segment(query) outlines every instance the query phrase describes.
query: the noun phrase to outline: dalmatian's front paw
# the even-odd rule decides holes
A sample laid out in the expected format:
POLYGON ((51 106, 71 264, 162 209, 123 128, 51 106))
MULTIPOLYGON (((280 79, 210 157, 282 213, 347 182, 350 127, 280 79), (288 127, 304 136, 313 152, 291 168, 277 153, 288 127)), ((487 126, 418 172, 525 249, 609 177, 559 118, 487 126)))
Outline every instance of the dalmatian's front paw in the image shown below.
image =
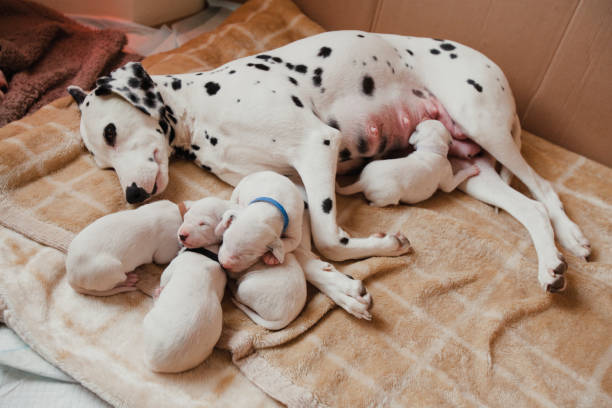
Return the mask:
POLYGON ((560 244, 575 256, 582 258, 586 260, 591 252, 591 247, 588 240, 577 225, 568 219, 559 225, 556 225, 557 238, 560 244))
POLYGON ((378 256, 398 256, 411 253, 412 252, 412 248, 408 239, 400 232, 393 234, 386 234, 382 232, 374 234, 369 238, 377 239, 382 241, 382 247, 384 248, 384 252, 379 253, 378 256))
POLYGON ((553 263, 548 266, 541 267, 538 276, 540 283, 546 292, 557 293, 566 289, 567 282, 564 276, 567 269, 567 264, 561 255, 558 255, 558 259, 553 263))
POLYGON ((372 300, 371 296, 367 291, 361 280, 356 280, 350 276, 341 273, 336 270, 333 265, 326 262, 321 262, 321 269, 325 272, 329 273, 329 279, 326 285, 325 294, 331 298, 335 303, 349 313, 358 318, 370 321, 373 318, 369 312, 372 304, 372 300))

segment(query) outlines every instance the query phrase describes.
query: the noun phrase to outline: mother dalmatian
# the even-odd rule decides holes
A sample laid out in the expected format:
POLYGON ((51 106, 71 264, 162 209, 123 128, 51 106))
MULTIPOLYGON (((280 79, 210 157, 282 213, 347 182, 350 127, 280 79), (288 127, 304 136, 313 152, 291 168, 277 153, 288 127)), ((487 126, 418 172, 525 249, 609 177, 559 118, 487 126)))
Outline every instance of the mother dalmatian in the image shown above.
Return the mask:
MULTIPOLYGON (((520 154, 520 127, 511 90, 501 69, 481 53, 452 41, 350 31, 329 32, 303 39, 266 53, 234 60, 213 71, 177 75, 149 76, 139 63, 131 63, 98 80, 96 88, 88 94, 76 86, 68 88, 81 110, 81 137, 100 168, 114 167, 129 203, 137 203, 163 191, 168 183, 168 161, 172 153, 186 157, 234 186, 246 175, 264 169, 299 178, 306 189, 314 243, 322 255, 336 261, 374 256, 397 256, 410 251, 407 239, 401 234, 379 234, 363 238, 351 237, 336 224, 335 175, 361 166, 367 160, 410 153, 409 138, 418 123, 431 118, 442 122, 455 139, 450 153, 455 171, 476 163, 481 173, 459 186, 471 196, 506 210, 528 229, 538 254, 540 284, 550 292, 564 290, 566 264, 555 246, 553 228, 561 245, 577 256, 588 257, 591 247, 577 226, 565 214, 561 202, 548 181, 537 175, 520 154), (531 190, 535 200, 529 199, 507 185, 513 173, 531 190), (494 168, 496 159, 504 166, 500 176, 494 168)), ((368 308, 362 283, 351 280, 322 261, 319 268, 306 269, 307 279, 345 308, 357 305, 368 308)))

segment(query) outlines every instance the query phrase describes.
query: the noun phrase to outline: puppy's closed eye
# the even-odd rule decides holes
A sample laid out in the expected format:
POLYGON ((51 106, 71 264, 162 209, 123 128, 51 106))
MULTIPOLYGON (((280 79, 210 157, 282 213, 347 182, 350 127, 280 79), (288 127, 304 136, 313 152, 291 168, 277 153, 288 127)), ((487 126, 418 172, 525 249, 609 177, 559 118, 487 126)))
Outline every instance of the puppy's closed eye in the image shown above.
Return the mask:
POLYGON ((201 222, 197 225, 201 226, 205 226, 206 224, 206 223, 202 221, 203 222, 201 222))

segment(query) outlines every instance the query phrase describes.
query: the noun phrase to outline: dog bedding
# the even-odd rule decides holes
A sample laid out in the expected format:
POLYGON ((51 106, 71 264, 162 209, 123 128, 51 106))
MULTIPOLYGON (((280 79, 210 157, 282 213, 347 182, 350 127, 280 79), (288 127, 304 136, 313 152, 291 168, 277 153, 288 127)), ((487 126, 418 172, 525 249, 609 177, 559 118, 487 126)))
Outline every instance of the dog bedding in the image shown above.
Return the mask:
MULTIPOLYGON (((100 216, 127 208, 115 172, 98 169, 79 143, 79 111, 68 96, 42 108, 39 112, 0 129, 0 223, 55 250, 22 239, 3 245, 22 266, 7 268, 0 276, 0 292, 5 321, 36 350, 114 406, 199 406, 213 403, 251 406, 271 402, 236 375, 235 367, 270 396, 290 406, 466 405, 471 406, 603 406, 612 404, 612 275, 612 238, 609 221, 612 217, 612 170, 523 132, 523 153, 533 168, 556 185, 569 216, 578 223, 591 241, 594 252, 590 263, 564 252, 569 265, 567 292, 555 295, 544 293, 537 283, 537 258, 527 231, 513 218, 457 191, 450 194, 436 193, 431 199, 414 206, 370 208, 361 196, 338 197, 338 223, 354 236, 364 236, 380 231, 400 231, 408 236, 416 252, 396 258, 378 257, 334 264, 339 270, 365 282, 374 300, 371 322, 357 320, 332 304, 330 300, 310 287, 306 309, 289 327, 274 333, 256 326, 225 297, 223 334, 217 348, 231 351, 232 361, 218 350, 200 367, 178 375, 161 375, 148 372, 141 359, 141 321, 153 302, 148 296, 157 283, 161 268, 152 265, 140 269, 140 291, 100 299, 76 294, 66 282, 63 253, 75 233, 100 216)), ((173 51, 148 57, 142 63, 151 75, 210 70, 232 59, 260 52, 323 31, 287 0, 251 0, 231 15, 223 25, 173 51)), ((170 167, 170 184, 160 198, 178 201, 212 195, 228 199, 232 188, 188 161, 174 160, 170 167)))

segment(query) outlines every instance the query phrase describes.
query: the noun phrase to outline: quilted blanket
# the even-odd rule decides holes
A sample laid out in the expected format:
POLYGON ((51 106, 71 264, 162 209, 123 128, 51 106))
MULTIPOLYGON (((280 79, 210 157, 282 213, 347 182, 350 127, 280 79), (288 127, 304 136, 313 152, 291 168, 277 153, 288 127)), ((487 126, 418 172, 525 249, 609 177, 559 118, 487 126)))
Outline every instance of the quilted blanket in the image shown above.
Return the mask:
MULTIPOLYGON (((371 322, 357 320, 334 306, 328 298, 310 287, 307 306, 297 320, 284 330, 271 333, 253 324, 225 298, 223 335, 217 347, 232 352, 232 362, 254 383, 273 398, 291 406, 612 406, 612 170, 523 132, 523 154, 536 171, 554 183, 569 215, 583 228, 594 249, 590 263, 563 252, 569 264, 567 292, 554 295, 543 292, 537 282, 537 258, 527 231, 515 219, 457 191, 450 194, 439 193, 419 205, 372 209, 361 196, 337 197, 339 225, 357 237, 383 230, 405 232, 416 252, 396 258, 375 257, 359 261, 335 263, 340 271, 364 280, 374 300, 371 322)), ((228 400, 210 391, 215 372, 230 362, 215 355, 200 367, 180 375, 161 375, 148 372, 140 358, 142 319, 153 303, 148 295, 159 277, 160 267, 141 267, 141 292, 99 298, 76 294, 65 280, 63 252, 75 233, 100 216, 126 208, 115 172, 98 169, 81 145, 78 133, 79 113, 71 99, 63 97, 34 114, 0 129, 0 224, 53 248, 21 253, 26 268, 9 268, 0 274, 0 299, 5 321, 35 349, 111 403, 120 406, 199 406, 228 400)), ((250 0, 214 32, 200 36, 176 50, 146 58, 142 63, 152 75, 207 70, 239 57, 261 52, 322 31, 288 0, 250 0)), ((175 159, 170 166, 170 185, 160 198, 176 201, 212 195, 228 198, 232 188, 189 162, 175 159)), ((525 193, 525 188, 516 181, 513 186, 525 193)))

